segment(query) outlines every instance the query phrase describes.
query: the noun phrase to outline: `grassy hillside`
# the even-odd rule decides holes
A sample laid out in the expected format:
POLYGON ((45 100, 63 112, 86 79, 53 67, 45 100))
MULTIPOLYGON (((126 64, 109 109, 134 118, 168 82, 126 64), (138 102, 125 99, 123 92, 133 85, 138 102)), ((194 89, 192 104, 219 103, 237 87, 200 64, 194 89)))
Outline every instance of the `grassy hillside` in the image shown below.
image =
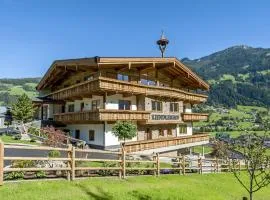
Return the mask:
POLYGON ((0 105, 6 106, 10 106, 11 105, 16 101, 17 97, 25 93, 31 98, 37 95, 36 89, 35 88, 40 79, 41 78, 24 78, 22 79, 0 79, 0 105))
MULTIPOLYGON (((127 199, 132 200, 213 200, 235 200, 242 199, 243 196, 248 196, 246 192, 233 176, 232 174, 228 173, 222 174, 206 174, 202 175, 194 174, 185 176, 173 175, 165 175, 157 178, 152 176, 140 177, 130 177, 125 180, 121 180, 116 178, 91 178, 72 182, 62 181, 17 183, 15 184, 6 184, 0 188, 0 199, 11 200, 15 199, 26 200, 30 199, 35 200, 43 199, 50 200, 59 199, 72 200, 76 199, 85 200, 97 199, 102 200, 123 200, 127 199)), ((254 194, 254 199, 259 200, 268 200, 270 195, 270 187, 266 187, 254 194)))
POLYGON ((205 112, 209 113, 209 121, 204 121, 194 123, 194 126, 203 131, 238 131, 242 132, 247 131, 263 131, 264 129, 263 125, 263 121, 270 120, 270 111, 267 107, 251 106, 246 106, 238 105, 234 108, 230 108, 230 109, 222 107, 216 108, 218 107, 208 106, 204 105, 194 109, 195 112, 205 112))

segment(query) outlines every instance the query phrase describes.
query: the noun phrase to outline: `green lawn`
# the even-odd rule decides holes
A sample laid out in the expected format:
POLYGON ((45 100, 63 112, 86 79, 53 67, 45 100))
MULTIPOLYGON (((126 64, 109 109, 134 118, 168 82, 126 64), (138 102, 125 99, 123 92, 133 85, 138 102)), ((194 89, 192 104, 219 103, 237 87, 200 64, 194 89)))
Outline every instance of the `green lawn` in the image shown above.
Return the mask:
MULTIPOLYGON (((230 134, 231 137, 234 138, 235 138, 241 135, 241 134, 245 134, 245 131, 220 131, 222 132, 230 134)), ((257 133, 258 135, 262 135, 266 132, 264 131, 248 131, 248 133, 257 133)), ((210 137, 215 137, 215 136, 217 132, 210 132, 209 135, 210 133, 210 137)))
MULTIPOLYGON (((116 178, 91 178, 72 182, 62 181, 42 181, 18 183, 6 183, 4 186, 0 187, 0 199, 9 200, 39 200, 43 199, 50 200, 55 200, 59 199, 66 200, 89 200, 93 199, 98 200, 123 200, 127 199, 132 200, 193 200, 240 200, 244 196, 248 196, 245 191, 231 174, 227 173, 228 174, 207 174, 203 175, 195 174, 185 176, 175 175, 166 175, 159 177, 147 176, 133 177, 129 177, 125 180, 121 180, 116 178)), ((259 200, 268 200, 270 195, 270 187, 267 187, 256 193, 255 194, 254 199, 259 200)))
POLYGON ((16 140, 12 138, 12 136, 3 135, 1 136, 0 137, 0 141, 4 142, 5 143, 12 143, 16 144, 14 143, 27 144, 36 145, 39 143, 33 142, 32 142, 24 140, 16 140))
MULTIPOLYGON (((193 147, 193 152, 195 153, 202 154, 202 146, 197 146, 193 147)), ((206 154, 210 154, 212 151, 212 147, 208 146, 204 146, 204 153, 206 154)))

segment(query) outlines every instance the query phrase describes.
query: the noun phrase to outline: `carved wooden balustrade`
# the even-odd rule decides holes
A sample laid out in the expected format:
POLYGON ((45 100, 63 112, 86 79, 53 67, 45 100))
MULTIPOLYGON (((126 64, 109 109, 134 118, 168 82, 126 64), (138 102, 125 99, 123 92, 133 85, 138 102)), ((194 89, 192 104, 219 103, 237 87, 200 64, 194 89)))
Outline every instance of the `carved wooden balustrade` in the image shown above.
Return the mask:
POLYGON ((128 142, 125 143, 125 148, 126 152, 135 152, 153 149, 167 147, 181 145, 185 144, 189 144, 199 142, 208 142, 209 140, 209 135, 207 134, 196 134, 194 135, 186 136, 174 137, 162 138, 149 140, 145 140, 128 142))
POLYGON ((144 121, 148 120, 150 116, 150 112, 145 111, 127 110, 113 110, 97 109, 99 110, 89 111, 76 112, 68 113, 54 114, 54 120, 57 121, 65 123, 81 123, 99 121, 110 121, 125 120, 130 121, 128 120, 144 121))
POLYGON ((208 118, 208 114, 204 113, 182 113, 182 120, 185 121, 196 121, 207 120, 208 118))
POLYGON ((105 92, 109 92, 127 94, 136 95, 140 95, 140 94, 149 96, 164 97, 176 99, 181 100, 188 102, 201 103, 207 101, 207 96, 199 94, 188 92, 187 91, 169 87, 155 86, 144 85, 139 83, 133 83, 125 81, 122 81, 110 78, 104 77, 97 77, 92 80, 86 81, 54 92, 47 96, 55 100, 71 100, 73 99, 87 97, 87 95, 97 94, 101 94, 105 92))

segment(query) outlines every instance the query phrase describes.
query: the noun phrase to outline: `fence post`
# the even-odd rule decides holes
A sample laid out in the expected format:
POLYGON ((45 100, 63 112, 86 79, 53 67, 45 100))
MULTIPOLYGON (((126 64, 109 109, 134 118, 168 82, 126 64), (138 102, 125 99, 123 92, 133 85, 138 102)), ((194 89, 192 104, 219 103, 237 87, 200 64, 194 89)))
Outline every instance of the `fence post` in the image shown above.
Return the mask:
POLYGON ((126 153, 125 149, 123 149, 123 155, 122 153, 123 157, 122 172, 123 170, 122 175, 123 173, 123 178, 127 177, 126 176, 126 153))
POLYGON ((119 165, 120 166, 119 173, 119 178, 122 178, 122 166, 123 162, 121 149, 119 149, 118 160, 120 160, 119 165))
POLYGON ((216 164, 216 172, 218 173, 219 168, 218 164, 219 164, 217 156, 215 159, 217 160, 215 160, 216 164))
MULTIPOLYGON (((153 152, 153 162, 154 160, 153 167, 156 168, 157 168, 157 161, 156 156, 153 152)), ((157 170, 154 170, 154 176, 158 175, 157 174, 157 170)))
POLYGON ((0 140, 0 186, 4 185, 3 184, 4 174, 4 142, 3 144, 0 140))
POLYGON ((184 176, 185 174, 185 156, 183 154, 182 161, 182 172, 184 176))
POLYGON ((75 167, 75 161, 76 151, 75 147, 71 147, 71 180, 75 180, 75 169, 76 165, 75 167))
POLYGON ((157 172, 157 176, 161 175, 160 174, 160 166, 159 153, 157 153, 156 156, 156 162, 157 172))
POLYGON ((199 164, 200 170, 199 168, 199 173, 202 174, 202 167, 203 169, 202 164, 202 158, 200 156, 199 160, 199 164))
MULTIPOLYGON (((68 153, 67 154, 69 155, 67 155, 69 159, 72 159, 72 146, 70 143, 68 146, 68 153)), ((67 171, 67 180, 70 181, 71 179, 71 173, 72 169, 71 169, 67 171)), ((70 168, 71 168, 71 162, 73 161, 69 160, 67 163, 67 167, 70 168)))
POLYGON ((231 161, 229 157, 228 160, 228 171, 231 172, 232 171, 231 166, 231 161))

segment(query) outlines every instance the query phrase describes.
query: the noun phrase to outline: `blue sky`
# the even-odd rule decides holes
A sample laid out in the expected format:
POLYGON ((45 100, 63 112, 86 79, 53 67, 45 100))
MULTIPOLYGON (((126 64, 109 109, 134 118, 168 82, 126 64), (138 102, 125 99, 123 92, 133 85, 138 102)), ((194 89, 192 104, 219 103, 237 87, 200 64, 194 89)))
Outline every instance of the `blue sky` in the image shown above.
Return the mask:
POLYGON ((256 47, 270 47, 270 1, 257 0, 251 1, 234 0, 218 1, 203 0, 199 1, 191 0, 183 1, 157 0, 113 1, 59 0, 33 1, 27 0, 0 0, 0 77, 33 77, 42 76, 55 59, 100 56, 159 56, 160 54, 154 42, 159 38, 162 28, 170 41, 166 56, 198 58, 234 45, 244 44, 256 47))

